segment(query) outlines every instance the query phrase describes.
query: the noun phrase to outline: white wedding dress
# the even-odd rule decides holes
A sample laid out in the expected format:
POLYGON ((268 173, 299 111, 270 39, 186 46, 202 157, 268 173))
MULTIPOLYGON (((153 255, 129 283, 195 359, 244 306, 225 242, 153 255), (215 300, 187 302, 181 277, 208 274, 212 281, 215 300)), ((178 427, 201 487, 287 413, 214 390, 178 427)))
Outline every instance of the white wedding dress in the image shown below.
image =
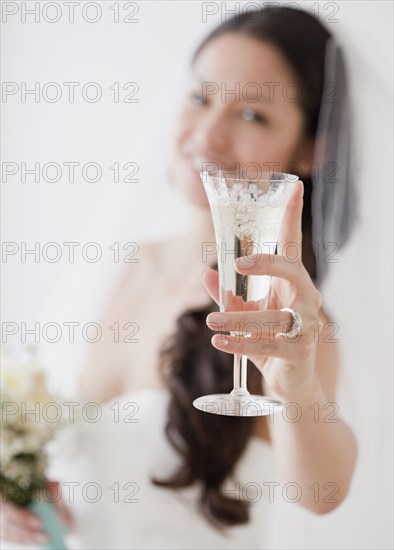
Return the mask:
POLYGON ((50 477, 64 481, 63 494, 66 504, 71 499, 70 508, 75 520, 75 532, 67 541, 72 548, 119 549, 241 549, 264 548, 265 535, 270 526, 270 513, 274 505, 269 498, 269 483, 278 481, 273 453, 270 444, 252 435, 236 467, 235 472, 222 486, 225 493, 234 498, 246 498, 251 504, 249 524, 228 528, 227 534, 222 534, 209 524, 198 508, 198 503, 203 497, 200 482, 179 490, 163 488, 151 483, 150 476, 165 477, 173 472, 181 459, 168 441, 164 432, 169 391, 158 388, 147 388, 126 394, 102 407, 102 418, 96 423, 83 422, 63 446, 52 465, 50 477))

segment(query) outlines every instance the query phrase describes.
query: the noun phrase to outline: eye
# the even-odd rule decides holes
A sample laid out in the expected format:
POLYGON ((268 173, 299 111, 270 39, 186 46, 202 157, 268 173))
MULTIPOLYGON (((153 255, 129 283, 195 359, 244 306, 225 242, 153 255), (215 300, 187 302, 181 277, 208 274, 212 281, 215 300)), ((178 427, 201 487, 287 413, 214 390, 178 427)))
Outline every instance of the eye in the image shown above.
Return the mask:
POLYGON ((189 95, 189 99, 190 99, 192 103, 201 104, 206 104, 206 100, 202 95, 202 94, 196 91, 192 91, 189 95))
POLYGON ((268 125, 268 121, 266 117, 249 108, 250 109, 244 109, 241 114, 243 120, 250 121, 254 121, 264 125, 268 125))

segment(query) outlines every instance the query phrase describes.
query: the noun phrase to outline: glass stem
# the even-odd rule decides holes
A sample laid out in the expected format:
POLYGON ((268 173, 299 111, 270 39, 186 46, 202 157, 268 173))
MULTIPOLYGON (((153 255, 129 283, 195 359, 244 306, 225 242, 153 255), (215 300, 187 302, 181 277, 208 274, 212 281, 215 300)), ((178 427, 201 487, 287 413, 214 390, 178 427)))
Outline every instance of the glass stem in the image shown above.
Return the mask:
POLYGON ((234 385, 233 392, 249 393, 247 389, 247 357, 239 354, 234 354, 234 368, 233 375, 234 385))

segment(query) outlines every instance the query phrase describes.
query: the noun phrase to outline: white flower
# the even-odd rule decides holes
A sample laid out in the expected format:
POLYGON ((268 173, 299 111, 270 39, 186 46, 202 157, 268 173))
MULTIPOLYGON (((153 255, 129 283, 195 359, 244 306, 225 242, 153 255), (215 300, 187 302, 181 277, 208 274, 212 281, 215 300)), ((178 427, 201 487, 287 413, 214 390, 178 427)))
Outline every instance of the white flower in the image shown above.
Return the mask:
POLYGON ((2 429, 0 435, 1 452, 0 457, 0 470, 3 477, 24 487, 35 479, 44 477, 46 461, 46 445, 52 438, 59 424, 55 422, 51 422, 45 414, 45 406, 51 403, 56 403, 56 398, 48 391, 46 377, 35 356, 21 349, 19 355, 5 353, 3 348, 1 360, 1 399, 2 429))

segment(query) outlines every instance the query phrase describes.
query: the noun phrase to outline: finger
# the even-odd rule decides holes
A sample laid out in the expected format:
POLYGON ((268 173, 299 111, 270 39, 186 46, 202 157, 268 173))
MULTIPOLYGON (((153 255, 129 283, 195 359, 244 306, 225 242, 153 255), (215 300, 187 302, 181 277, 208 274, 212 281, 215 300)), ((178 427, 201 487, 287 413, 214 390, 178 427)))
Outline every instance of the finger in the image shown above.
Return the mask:
POLYGON ((282 337, 276 337, 272 342, 261 339, 255 340, 236 335, 231 335, 217 334, 212 337, 211 342, 216 348, 230 354, 239 354, 247 356, 251 358, 255 356, 264 356, 278 358, 291 363, 298 360, 305 360, 310 352, 310 342, 305 344, 301 343, 301 336, 293 340, 287 340, 282 337))
POLYGON ((48 538, 41 528, 42 523, 39 517, 11 503, 3 503, 0 516, 1 522, 1 530, 3 534, 2 538, 15 542, 25 542, 35 544, 46 542, 48 538))
POLYGON ((215 302, 219 305, 219 276, 218 271, 214 270, 210 268, 206 268, 201 275, 202 281, 207 291, 215 302))
POLYGON ((40 529, 42 526, 42 522, 40 518, 35 514, 21 507, 20 507, 8 502, 3 504, 4 508, 2 511, 2 516, 5 521, 21 526, 27 526, 32 529, 40 529))
POLYGON ((285 279, 290 282, 298 293, 304 295, 311 291, 312 282, 299 257, 297 257, 293 260, 284 256, 267 254, 251 254, 249 255, 240 257, 235 260, 234 267, 236 271, 243 274, 256 275, 269 275, 285 279))
POLYGON ((45 533, 36 531, 32 531, 28 529, 12 523, 8 523, 2 531, 2 539, 9 540, 7 541, 22 544, 32 544, 36 545, 48 542, 48 537, 45 533))
POLYGON ((250 333, 253 338, 259 336, 273 338, 275 334, 288 331, 289 327, 292 323, 292 315, 288 312, 283 312, 276 310, 264 310, 266 311, 234 312, 215 312, 208 315, 206 320, 207 324, 212 330, 229 331, 233 331, 245 333, 250 333))
POLYGON ((302 217, 303 201, 304 187, 303 182, 300 180, 294 184, 294 188, 287 205, 279 233, 278 244, 278 254, 286 255, 286 250, 290 243, 293 243, 301 252, 302 240, 302 217))
POLYGON ((27 522, 21 517, 11 517, 7 516, 3 521, 6 525, 17 529, 25 531, 31 536, 38 535, 46 535, 42 529, 42 524, 32 524, 27 522))

